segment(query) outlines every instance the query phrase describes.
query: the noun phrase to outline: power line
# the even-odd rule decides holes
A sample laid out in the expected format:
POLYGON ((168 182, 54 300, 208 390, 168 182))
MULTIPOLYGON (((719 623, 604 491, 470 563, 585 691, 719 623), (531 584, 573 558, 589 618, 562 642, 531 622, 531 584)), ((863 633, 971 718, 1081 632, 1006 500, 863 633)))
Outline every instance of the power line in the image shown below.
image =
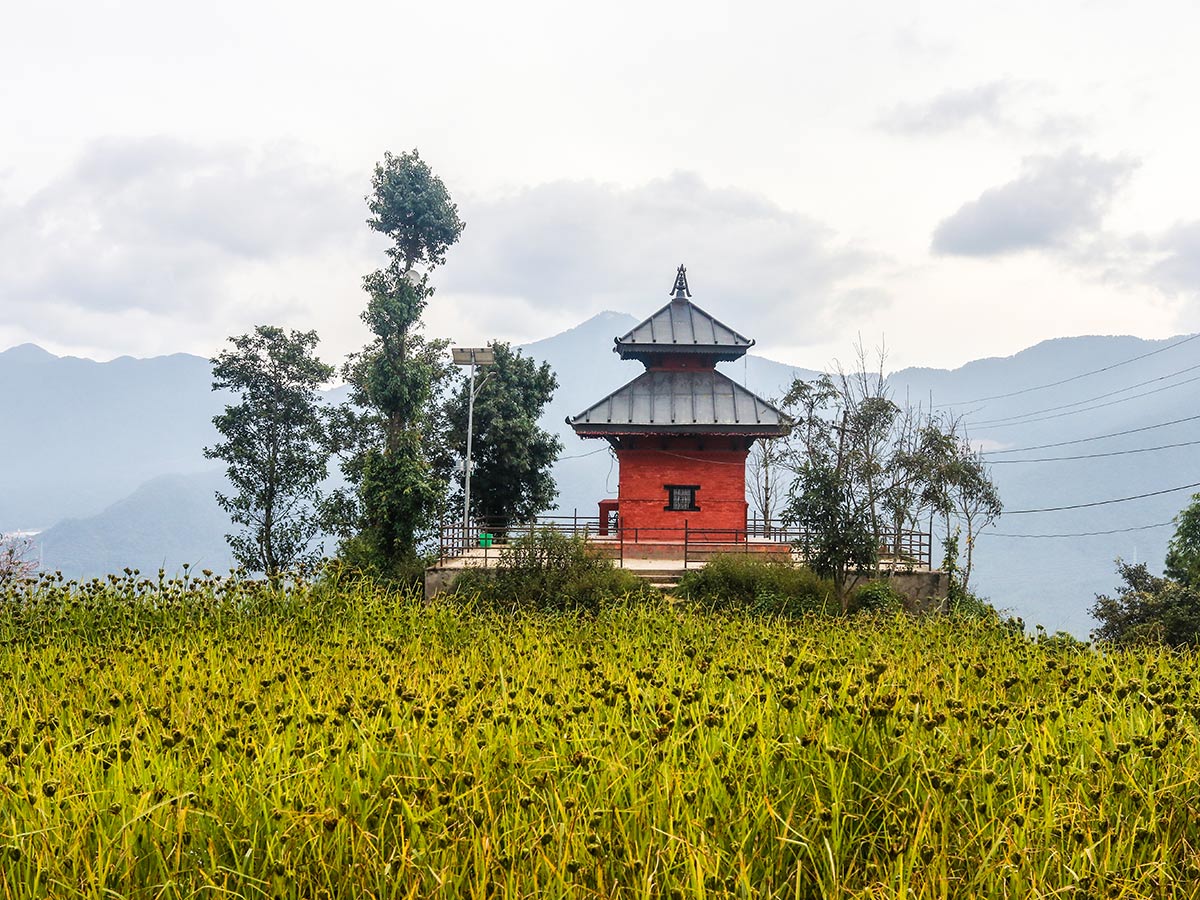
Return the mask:
POLYGON ((1004 515, 1013 515, 1052 512, 1080 509, 1101 506, 1157 496, 1194 488, 1200 487, 1200 482, 1127 497, 1057 507, 1005 511, 1004 515))
POLYGON ((744 463, 734 462, 728 462, 691 456, 671 451, 661 450, 657 452, 665 455, 680 458, 686 460, 710 464, 740 466, 744 466, 744 463))
POLYGON ((569 456, 561 456, 556 458, 555 462, 588 457, 603 452, 609 449, 608 445, 586 453, 569 456))
POLYGON ((1094 370, 1086 372, 1057 381, 1002 394, 945 404, 937 404, 936 408, 966 405, 1016 396, 1066 384, 1093 375, 1102 373, 1175 348, 1189 342, 1200 338, 1200 332, 1182 339, 1170 345, 1094 370))
MULTIPOLYGON (((1183 369, 1090 398, 1061 405, 1028 412, 1026 413, 973 423, 975 425, 987 425, 1067 409, 1104 399, 1157 382, 1166 380, 1200 368, 1200 363, 1183 369)), ((1185 381, 1179 384, 1190 383, 1185 381)), ((1164 386, 1171 387, 1176 385, 1164 386)))
POLYGON ((1152 425, 1122 431, 1066 441, 1026 447, 986 451, 981 452, 985 456, 1024 452, 1072 445, 1148 431, 1177 424, 1193 421, 1200 420, 1200 415, 1195 415, 1152 425))
POLYGON ((1100 531, 1073 533, 1039 534, 1020 534, 984 531, 979 536, 989 536, 1015 538, 1071 538, 1078 537, 1108 535, 1149 530, 1168 526, 1174 524, 1172 521, 1127 528, 1100 531))
POLYGON ((1017 421, 1001 419, 976 423, 972 423, 972 427, 986 426, 992 428, 1010 427, 1016 425, 1032 424, 1103 408, 1136 399, 1195 382, 1200 380, 1200 375, 1186 380, 1115 400, 1080 409, 1057 413, 1037 418, 1021 418, 1017 421))
POLYGON ((1199 440, 1143 448, 1139 448, 1101 453, 1066 456, 1048 457, 1008 460, 998 460, 990 461, 991 465, 1077 460, 1128 455, 1196 445, 1200 444, 1199 440))

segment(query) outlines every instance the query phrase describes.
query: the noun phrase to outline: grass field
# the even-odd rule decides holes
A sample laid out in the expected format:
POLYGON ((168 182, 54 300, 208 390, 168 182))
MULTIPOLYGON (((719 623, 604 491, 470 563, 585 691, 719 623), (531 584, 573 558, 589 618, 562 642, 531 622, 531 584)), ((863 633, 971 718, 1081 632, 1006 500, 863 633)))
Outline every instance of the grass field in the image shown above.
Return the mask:
POLYGON ((1000 625, 944 619, 767 620, 657 606, 617 606, 594 616, 496 615, 416 602, 363 584, 282 590, 218 581, 154 584, 129 578, 82 588, 44 584, 0 603, 0 897, 134 897, 1185 897, 1200 896, 1200 767, 1197 657, 1162 651, 1105 655, 1053 642, 1036 643, 1000 625))

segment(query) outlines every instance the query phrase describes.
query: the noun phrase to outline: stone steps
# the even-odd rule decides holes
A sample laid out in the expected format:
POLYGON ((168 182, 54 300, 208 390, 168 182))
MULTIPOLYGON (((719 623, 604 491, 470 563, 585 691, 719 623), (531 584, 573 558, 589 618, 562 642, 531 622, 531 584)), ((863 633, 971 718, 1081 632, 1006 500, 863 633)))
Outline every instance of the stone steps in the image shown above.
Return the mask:
POLYGON ((684 570, 676 567, 670 568, 660 568, 631 567, 624 569, 645 581, 652 587, 666 592, 670 592, 677 588, 684 570))

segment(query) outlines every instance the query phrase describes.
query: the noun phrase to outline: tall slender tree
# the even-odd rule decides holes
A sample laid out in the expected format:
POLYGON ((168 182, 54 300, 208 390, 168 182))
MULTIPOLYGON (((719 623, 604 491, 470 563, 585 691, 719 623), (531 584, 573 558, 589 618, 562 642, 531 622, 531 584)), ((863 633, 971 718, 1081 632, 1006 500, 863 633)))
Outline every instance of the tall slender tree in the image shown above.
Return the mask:
POLYGON ((430 461, 431 424, 438 397, 452 370, 445 358, 446 341, 427 339, 421 332, 421 317, 433 293, 428 272, 444 262, 446 250, 456 242, 464 226, 445 186, 415 150, 396 156, 388 152, 373 173, 372 192, 365 198, 370 212, 367 226, 391 239, 387 265, 363 277, 368 303, 362 316, 375 338, 345 365, 343 372, 352 389, 350 399, 339 413, 338 448, 353 492, 341 492, 329 506, 331 523, 348 539, 343 546, 348 555, 388 572, 415 557, 420 531, 431 523, 443 501, 446 489, 430 461))
POLYGON ((258 326, 253 333, 229 338, 232 347, 213 359, 213 390, 229 389, 240 398, 212 420, 223 440, 204 450, 205 457, 226 462, 226 474, 236 493, 216 493, 217 502, 243 530, 225 535, 237 561, 246 568, 272 576, 320 556, 320 548, 312 546, 319 529, 320 484, 327 476, 329 455, 328 416, 319 399, 318 388, 333 377, 334 368, 321 362, 314 353, 318 339, 315 331, 286 333, 276 326, 258 326))

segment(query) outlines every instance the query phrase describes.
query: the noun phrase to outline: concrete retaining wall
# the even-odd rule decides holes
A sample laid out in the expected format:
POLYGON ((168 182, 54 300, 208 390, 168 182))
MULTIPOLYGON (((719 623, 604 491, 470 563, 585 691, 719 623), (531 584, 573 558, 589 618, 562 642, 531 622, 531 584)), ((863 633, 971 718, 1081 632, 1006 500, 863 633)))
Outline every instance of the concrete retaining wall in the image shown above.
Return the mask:
POLYGON ((425 570, 424 577, 424 598, 428 600, 442 593, 446 593, 451 591, 457 579, 464 569, 460 567, 455 568, 435 566, 425 570))
MULTIPOLYGON (((913 572, 897 572, 885 577, 896 591, 906 598, 906 610, 916 614, 923 614, 947 611, 946 599, 949 581, 945 573, 940 571, 917 571, 913 572)), ((435 566, 426 570, 424 577, 424 595, 427 600, 452 590, 459 575, 465 570, 461 567, 435 566)), ((863 578, 858 584, 865 584, 867 579, 863 578)), ((485 573, 493 570, 481 567, 485 573)))
POLYGON ((894 590, 906 598, 905 607, 907 611, 918 614, 947 611, 946 601, 949 583, 949 579, 943 571, 896 572, 885 576, 883 580, 889 581, 894 590))

